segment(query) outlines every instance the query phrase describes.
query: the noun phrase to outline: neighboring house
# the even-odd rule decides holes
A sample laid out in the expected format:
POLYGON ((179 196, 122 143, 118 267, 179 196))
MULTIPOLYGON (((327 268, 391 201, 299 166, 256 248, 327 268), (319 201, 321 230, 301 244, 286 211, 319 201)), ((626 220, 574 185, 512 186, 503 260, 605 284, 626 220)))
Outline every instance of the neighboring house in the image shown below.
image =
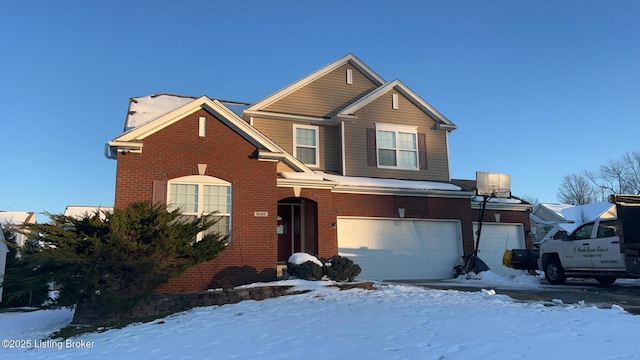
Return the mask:
MULTIPOLYGON (((35 212, 17 211, 0 211, 0 225, 7 226, 5 225, 15 226, 19 226, 25 224, 37 223, 37 216, 35 212)), ((26 242, 28 237, 26 235, 19 232, 14 232, 17 246, 24 246, 26 242)))
POLYGON ((563 231, 570 233, 585 222, 593 221, 599 218, 612 218, 616 217, 616 210, 615 205, 605 201, 591 204, 577 206, 565 204, 541 203, 536 205, 531 213, 530 218, 532 230, 532 241, 536 243, 560 237, 560 232, 563 231))
MULTIPOLYGON (((361 279, 449 279, 455 261, 473 249, 481 199, 476 196, 474 181, 452 181, 449 168, 448 137, 457 126, 397 79, 388 83, 355 56, 350 53, 256 103, 246 106, 203 96, 194 97, 160 94, 131 99, 123 132, 106 145, 106 157, 117 160, 115 208, 123 207, 132 202, 146 200, 182 209, 187 217, 216 211, 221 220, 215 230, 229 234, 229 247, 214 260, 193 268, 160 290, 169 292, 201 290, 227 283, 239 284, 276 279, 278 267, 282 267, 293 252, 302 251, 326 257, 339 253, 352 259, 362 267, 361 279)), ((530 246, 529 204, 514 198, 491 201, 487 208, 480 247, 482 257, 497 272, 509 272, 500 263, 504 249, 530 246)))
POLYGON ((3 231, 2 224, 0 224, 0 302, 2 302, 3 292, 3 285, 8 253, 8 248, 7 244, 5 240, 3 231))
POLYGON ((63 215, 71 217, 78 219, 83 217, 88 214, 91 215, 99 213, 101 218, 104 218, 104 213, 106 212, 110 213, 113 212, 113 207, 105 206, 83 206, 71 205, 66 207, 63 215))

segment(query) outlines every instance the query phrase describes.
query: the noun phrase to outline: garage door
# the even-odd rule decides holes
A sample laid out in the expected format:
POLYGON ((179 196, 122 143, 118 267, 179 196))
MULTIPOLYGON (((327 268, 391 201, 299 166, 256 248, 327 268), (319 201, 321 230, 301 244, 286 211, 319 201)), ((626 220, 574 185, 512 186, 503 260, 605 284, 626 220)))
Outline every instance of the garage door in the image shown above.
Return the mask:
POLYGON ((445 279, 450 278, 453 267, 462 254, 461 234, 459 221, 449 220, 382 219, 375 218, 338 217, 337 224, 339 254, 349 258, 362 267, 362 272, 358 277, 359 279, 376 280, 445 279))
MULTIPOLYGON (((478 257, 487 264, 491 271, 505 276, 519 274, 523 271, 513 270, 502 265, 502 261, 503 255, 506 249, 525 249, 523 225, 519 224, 483 223, 480 240, 478 257)), ((477 223, 474 223, 474 235, 477 230, 477 223)))

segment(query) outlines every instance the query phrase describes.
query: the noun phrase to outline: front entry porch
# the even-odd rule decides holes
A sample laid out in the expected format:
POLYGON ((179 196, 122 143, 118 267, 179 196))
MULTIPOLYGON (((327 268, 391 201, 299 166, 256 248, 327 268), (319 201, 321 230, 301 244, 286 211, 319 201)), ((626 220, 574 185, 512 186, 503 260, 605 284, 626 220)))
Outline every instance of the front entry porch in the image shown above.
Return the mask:
POLYGON ((318 225, 317 203, 312 200, 304 198, 285 198, 278 202, 277 226, 278 242, 278 263, 281 265, 285 264, 289 257, 296 252, 305 252, 310 254, 317 255, 318 251, 318 225))

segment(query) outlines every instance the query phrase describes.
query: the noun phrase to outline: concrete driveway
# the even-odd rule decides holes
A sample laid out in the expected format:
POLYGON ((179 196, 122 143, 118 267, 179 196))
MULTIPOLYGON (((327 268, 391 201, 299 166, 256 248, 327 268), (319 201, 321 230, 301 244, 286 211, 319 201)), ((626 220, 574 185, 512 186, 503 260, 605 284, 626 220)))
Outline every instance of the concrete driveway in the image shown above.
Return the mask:
POLYGON ((459 282, 447 280, 427 280, 402 282, 433 289, 454 290, 474 292, 483 289, 493 289, 498 294, 506 295, 516 300, 525 301, 539 301, 549 305, 566 304, 577 304, 583 301, 588 305, 593 305, 603 308, 609 308, 613 305, 618 305, 630 313, 640 315, 640 281, 620 279, 611 285, 601 285, 594 280, 586 279, 567 279, 566 285, 552 285, 543 280, 539 287, 529 288, 520 288, 515 286, 482 284, 474 285, 472 281, 459 282))

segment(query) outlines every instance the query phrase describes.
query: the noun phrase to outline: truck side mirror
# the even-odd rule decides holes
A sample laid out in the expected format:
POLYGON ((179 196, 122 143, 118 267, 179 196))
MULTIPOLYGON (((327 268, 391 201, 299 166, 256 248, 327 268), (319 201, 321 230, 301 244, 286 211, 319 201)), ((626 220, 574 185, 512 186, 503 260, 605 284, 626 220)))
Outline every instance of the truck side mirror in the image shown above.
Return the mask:
POLYGON ((564 241, 568 241, 569 240, 569 236, 567 232, 568 231, 563 230, 561 232, 560 230, 560 235, 562 240, 564 241))

